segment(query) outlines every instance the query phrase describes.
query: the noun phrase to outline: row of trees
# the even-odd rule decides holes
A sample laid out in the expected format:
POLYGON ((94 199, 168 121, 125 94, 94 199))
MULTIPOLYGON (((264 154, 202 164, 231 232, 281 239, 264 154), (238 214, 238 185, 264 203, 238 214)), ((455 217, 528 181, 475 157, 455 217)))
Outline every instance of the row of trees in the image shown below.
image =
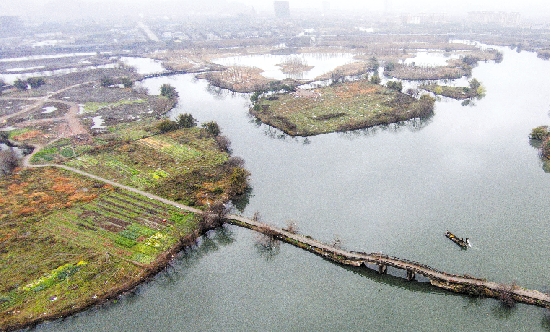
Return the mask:
MULTIPOLYGON (((160 133, 165 133, 176 130, 184 128, 192 128, 197 126, 197 120, 193 118, 192 114, 186 113, 178 115, 175 121, 170 120, 166 119, 160 122, 157 127, 160 133)), ((231 144, 230 140, 226 137, 221 135, 221 130, 218 124, 214 121, 210 121, 202 124, 202 132, 206 135, 214 138, 218 146, 221 151, 225 151, 229 153, 231 150, 231 144)))
POLYGON ((132 88, 134 81, 128 77, 124 77, 117 79, 110 77, 105 76, 100 79, 100 85, 103 87, 109 87, 113 86, 117 84, 121 84, 126 88, 132 88))
POLYGON ((35 89, 38 88, 46 83, 46 82, 45 78, 41 77, 32 77, 25 80, 23 79, 19 79, 15 80, 13 84, 17 89, 22 90, 26 90, 30 87, 31 89, 35 89))
POLYGON ((177 117, 175 121, 172 121, 168 119, 163 120, 157 125, 157 129, 162 133, 164 133, 172 131, 183 128, 191 128, 196 126, 197 122, 191 114, 185 113, 186 114, 181 114, 177 117))

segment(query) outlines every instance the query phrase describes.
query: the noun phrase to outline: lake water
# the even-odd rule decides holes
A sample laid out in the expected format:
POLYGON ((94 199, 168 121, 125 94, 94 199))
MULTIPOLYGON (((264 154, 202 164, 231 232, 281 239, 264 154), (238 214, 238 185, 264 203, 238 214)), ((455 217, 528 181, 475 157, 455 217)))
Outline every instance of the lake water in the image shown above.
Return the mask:
POLYGON ((412 64, 416 66, 426 67, 444 66, 448 65, 447 61, 451 59, 458 59, 460 55, 449 55, 447 56, 441 52, 417 52, 414 58, 408 58, 403 61, 404 64, 412 64))
POLYGON ((161 61, 156 60, 148 58, 125 57, 121 57, 121 61, 125 63, 126 65, 131 66, 136 68, 138 74, 152 74, 165 72, 166 70, 162 65, 161 61))
POLYGON ((280 80, 287 78, 312 80, 319 76, 331 71, 337 67, 349 63, 354 62, 353 54, 345 53, 329 53, 325 54, 308 54, 286 55, 272 55, 268 54, 258 55, 252 55, 229 57, 217 59, 211 62, 226 66, 241 66, 256 67, 263 70, 262 75, 268 78, 280 80), (286 74, 281 71, 281 67, 276 66, 292 59, 300 59, 302 63, 308 66, 314 66, 309 70, 295 74, 286 74))
MULTIPOLYGON (((186 75, 148 79, 143 84, 154 94, 164 82, 176 86, 181 100, 172 115, 189 112, 201 122, 216 120, 232 142, 234 155, 242 157, 251 173, 252 195, 240 213, 249 217, 258 210, 264 220, 283 227, 289 219, 297 221, 300 232, 329 243, 339 236, 346 249, 384 253, 421 262, 444 271, 461 274, 465 273, 499 282, 515 282, 525 287, 549 292, 549 174, 544 172, 536 150, 529 143, 528 136, 532 128, 549 123, 550 64, 527 52, 517 53, 505 48, 503 63, 482 63, 473 70, 473 76, 487 88, 486 97, 465 108, 459 100, 443 99, 436 103, 434 116, 427 121, 305 138, 291 138, 272 128, 259 124, 248 115, 248 96, 210 87, 206 82, 186 75), (443 236, 446 230, 471 239, 473 247, 464 251, 443 236)), ((402 277, 382 276, 365 269, 345 268, 286 244, 271 252, 258 248, 256 233, 228 225, 204 237, 198 246, 181 254, 174 265, 130 294, 108 304, 65 319, 38 326, 39 331, 412 331, 549 331, 549 311, 534 306, 518 305, 512 310, 503 309, 498 301, 448 293, 419 282, 407 282, 402 277)))

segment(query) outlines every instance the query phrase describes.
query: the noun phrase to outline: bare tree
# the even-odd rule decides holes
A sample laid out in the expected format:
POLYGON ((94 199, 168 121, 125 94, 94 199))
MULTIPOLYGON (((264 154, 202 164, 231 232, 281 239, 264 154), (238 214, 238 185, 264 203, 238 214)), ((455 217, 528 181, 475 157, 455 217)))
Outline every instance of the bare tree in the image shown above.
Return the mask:
POLYGON ((333 247, 336 249, 342 249, 342 239, 337 235, 336 234, 331 245, 333 247))
POLYGON ((515 306, 516 302, 513 297, 512 294, 513 291, 518 288, 518 287, 515 281, 510 285, 506 285, 504 284, 500 285, 498 292, 499 292, 499 300, 501 301, 502 305, 508 308, 512 308, 515 306))
POLYGON ((8 175, 12 173, 15 168, 19 166, 19 159, 17 155, 17 154, 13 148, 8 148, 10 149, 1 150, 0 153, 0 175, 8 175))
POLYGON ((256 222, 260 222, 261 220, 261 216, 259 212, 260 211, 255 211, 255 213, 253 215, 252 220, 256 222))
POLYGON ((286 227, 283 229, 286 231, 295 234, 297 234, 299 229, 296 221, 292 220, 287 220, 286 223, 286 227))
POLYGON ((223 225, 227 221, 227 216, 230 212, 230 208, 229 208, 221 201, 216 201, 209 205, 209 206, 206 210, 201 213, 201 220, 205 229, 210 229, 218 227, 223 225))

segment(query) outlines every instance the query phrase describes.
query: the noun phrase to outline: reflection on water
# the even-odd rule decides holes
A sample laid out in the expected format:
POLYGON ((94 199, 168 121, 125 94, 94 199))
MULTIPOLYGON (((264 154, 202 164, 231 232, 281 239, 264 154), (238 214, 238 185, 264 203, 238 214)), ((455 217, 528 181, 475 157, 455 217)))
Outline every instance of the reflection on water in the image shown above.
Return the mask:
POLYGON ((280 252, 281 242, 274 238, 267 235, 261 234, 255 234, 255 248, 259 255, 263 258, 268 261, 273 260, 280 252))
POLYGON ((253 195, 253 189, 251 188, 247 188, 244 194, 238 196, 234 198, 233 198, 231 202, 233 207, 240 213, 243 213, 250 200, 253 195))

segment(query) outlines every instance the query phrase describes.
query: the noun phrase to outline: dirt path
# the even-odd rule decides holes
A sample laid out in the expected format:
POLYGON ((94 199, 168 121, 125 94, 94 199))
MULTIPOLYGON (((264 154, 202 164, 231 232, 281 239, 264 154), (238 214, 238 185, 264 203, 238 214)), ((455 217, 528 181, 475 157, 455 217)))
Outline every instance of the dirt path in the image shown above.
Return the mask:
MULTIPOLYGON (((77 103, 54 99, 51 99, 53 96, 63 92, 93 82, 85 82, 66 87, 55 92, 51 92, 45 96, 41 97, 11 97, 7 96, 0 99, 4 100, 20 100, 35 101, 35 102, 26 106, 19 111, 11 114, 0 117, 0 124, 4 123, 11 118, 22 115, 36 108, 41 108, 46 102, 54 102, 63 103, 69 105, 69 110, 63 118, 67 124, 68 130, 62 130, 57 137, 68 137, 78 135, 87 134, 88 132, 82 125, 78 119, 79 107, 77 103)), ((20 126, 26 126, 34 122, 29 121, 25 121, 18 124, 20 126)), ((59 118, 48 119, 40 120, 41 122, 45 122, 59 120, 59 118)))

